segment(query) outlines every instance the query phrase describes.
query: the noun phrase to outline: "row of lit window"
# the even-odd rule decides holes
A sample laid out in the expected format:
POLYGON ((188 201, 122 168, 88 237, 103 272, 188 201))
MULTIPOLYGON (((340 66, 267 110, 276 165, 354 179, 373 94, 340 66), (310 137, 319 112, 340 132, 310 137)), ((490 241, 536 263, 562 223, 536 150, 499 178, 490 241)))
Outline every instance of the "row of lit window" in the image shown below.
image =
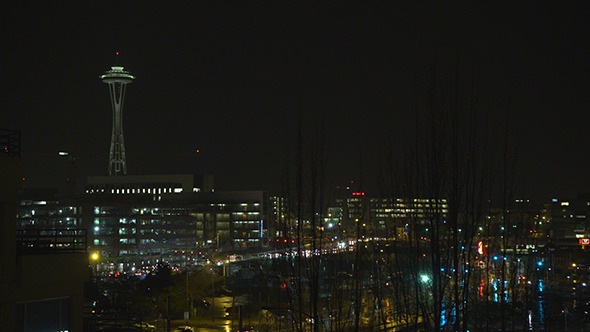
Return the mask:
POLYGON ((260 221, 235 221, 233 222, 234 226, 251 225, 259 225, 260 223, 260 221))
MULTIPOLYGON (((109 190, 111 194, 148 194, 177 193, 182 193, 183 189, 181 188, 123 188, 119 188, 115 189, 113 188, 109 190)), ((87 189, 85 193, 102 193, 109 192, 108 189, 101 188, 99 189, 87 189)), ((197 189, 199 188, 194 188, 197 189)))

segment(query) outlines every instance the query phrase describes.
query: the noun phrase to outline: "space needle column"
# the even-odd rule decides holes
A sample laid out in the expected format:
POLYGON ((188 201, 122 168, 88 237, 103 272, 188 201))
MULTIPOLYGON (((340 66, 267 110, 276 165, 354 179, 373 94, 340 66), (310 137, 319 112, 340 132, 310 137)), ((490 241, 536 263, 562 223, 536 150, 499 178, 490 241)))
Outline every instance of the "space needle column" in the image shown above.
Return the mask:
POLYGON ((120 66, 114 66, 99 78, 109 86, 113 114, 112 127, 112 135, 109 156, 108 175, 126 175, 127 171, 122 122, 122 114, 125 95, 126 85, 131 83, 135 77, 131 75, 120 66))

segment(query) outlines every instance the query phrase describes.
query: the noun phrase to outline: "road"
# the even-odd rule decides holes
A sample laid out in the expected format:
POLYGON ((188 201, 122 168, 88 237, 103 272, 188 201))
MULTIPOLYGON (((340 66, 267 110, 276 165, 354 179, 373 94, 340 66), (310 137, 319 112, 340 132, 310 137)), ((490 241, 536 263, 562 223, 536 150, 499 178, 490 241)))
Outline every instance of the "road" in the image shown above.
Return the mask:
MULTIPOLYGON (((191 319, 189 325, 193 326, 197 332, 215 332, 220 331, 229 332, 237 330, 237 321, 238 317, 233 317, 235 319, 233 328, 232 326, 232 316, 225 310, 231 307, 241 300, 228 296, 207 299, 212 304, 207 311, 207 314, 205 318, 191 319)), ((185 325, 185 321, 174 321, 172 324, 172 330, 178 326, 185 325)))

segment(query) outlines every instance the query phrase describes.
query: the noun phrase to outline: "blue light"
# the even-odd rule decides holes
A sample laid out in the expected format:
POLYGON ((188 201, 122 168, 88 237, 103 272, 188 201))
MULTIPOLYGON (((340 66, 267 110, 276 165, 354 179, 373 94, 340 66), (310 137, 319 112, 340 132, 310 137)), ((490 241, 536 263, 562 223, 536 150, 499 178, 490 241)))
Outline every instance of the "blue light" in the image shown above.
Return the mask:
POLYGON ((493 257, 494 260, 498 260, 498 257, 496 256, 493 257))
POLYGON ((542 260, 541 262, 540 260, 537 264, 539 265, 537 266, 542 266, 543 264, 542 260))

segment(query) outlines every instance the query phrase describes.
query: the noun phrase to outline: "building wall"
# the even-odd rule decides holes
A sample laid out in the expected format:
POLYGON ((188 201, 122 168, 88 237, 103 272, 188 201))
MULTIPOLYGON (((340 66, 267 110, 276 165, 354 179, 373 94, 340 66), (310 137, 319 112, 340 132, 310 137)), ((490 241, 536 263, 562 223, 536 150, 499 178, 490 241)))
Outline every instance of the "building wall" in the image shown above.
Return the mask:
POLYGON ((23 315, 19 311, 26 305, 36 304, 56 299, 66 299, 67 313, 69 331, 83 331, 83 299, 84 282, 89 279, 89 262, 87 253, 54 253, 52 254, 41 254, 19 255, 17 262, 18 272, 16 287, 18 295, 16 299, 17 311, 17 317, 23 315))
POLYGON ((17 276, 18 278, 16 255, 16 224, 15 220, 17 203, 17 195, 20 188, 22 175, 20 158, 10 157, 6 155, 0 155, 0 261, 0 305, 0 317, 2 317, 2 329, 9 331, 15 331, 15 305, 18 294, 16 290, 17 276))

